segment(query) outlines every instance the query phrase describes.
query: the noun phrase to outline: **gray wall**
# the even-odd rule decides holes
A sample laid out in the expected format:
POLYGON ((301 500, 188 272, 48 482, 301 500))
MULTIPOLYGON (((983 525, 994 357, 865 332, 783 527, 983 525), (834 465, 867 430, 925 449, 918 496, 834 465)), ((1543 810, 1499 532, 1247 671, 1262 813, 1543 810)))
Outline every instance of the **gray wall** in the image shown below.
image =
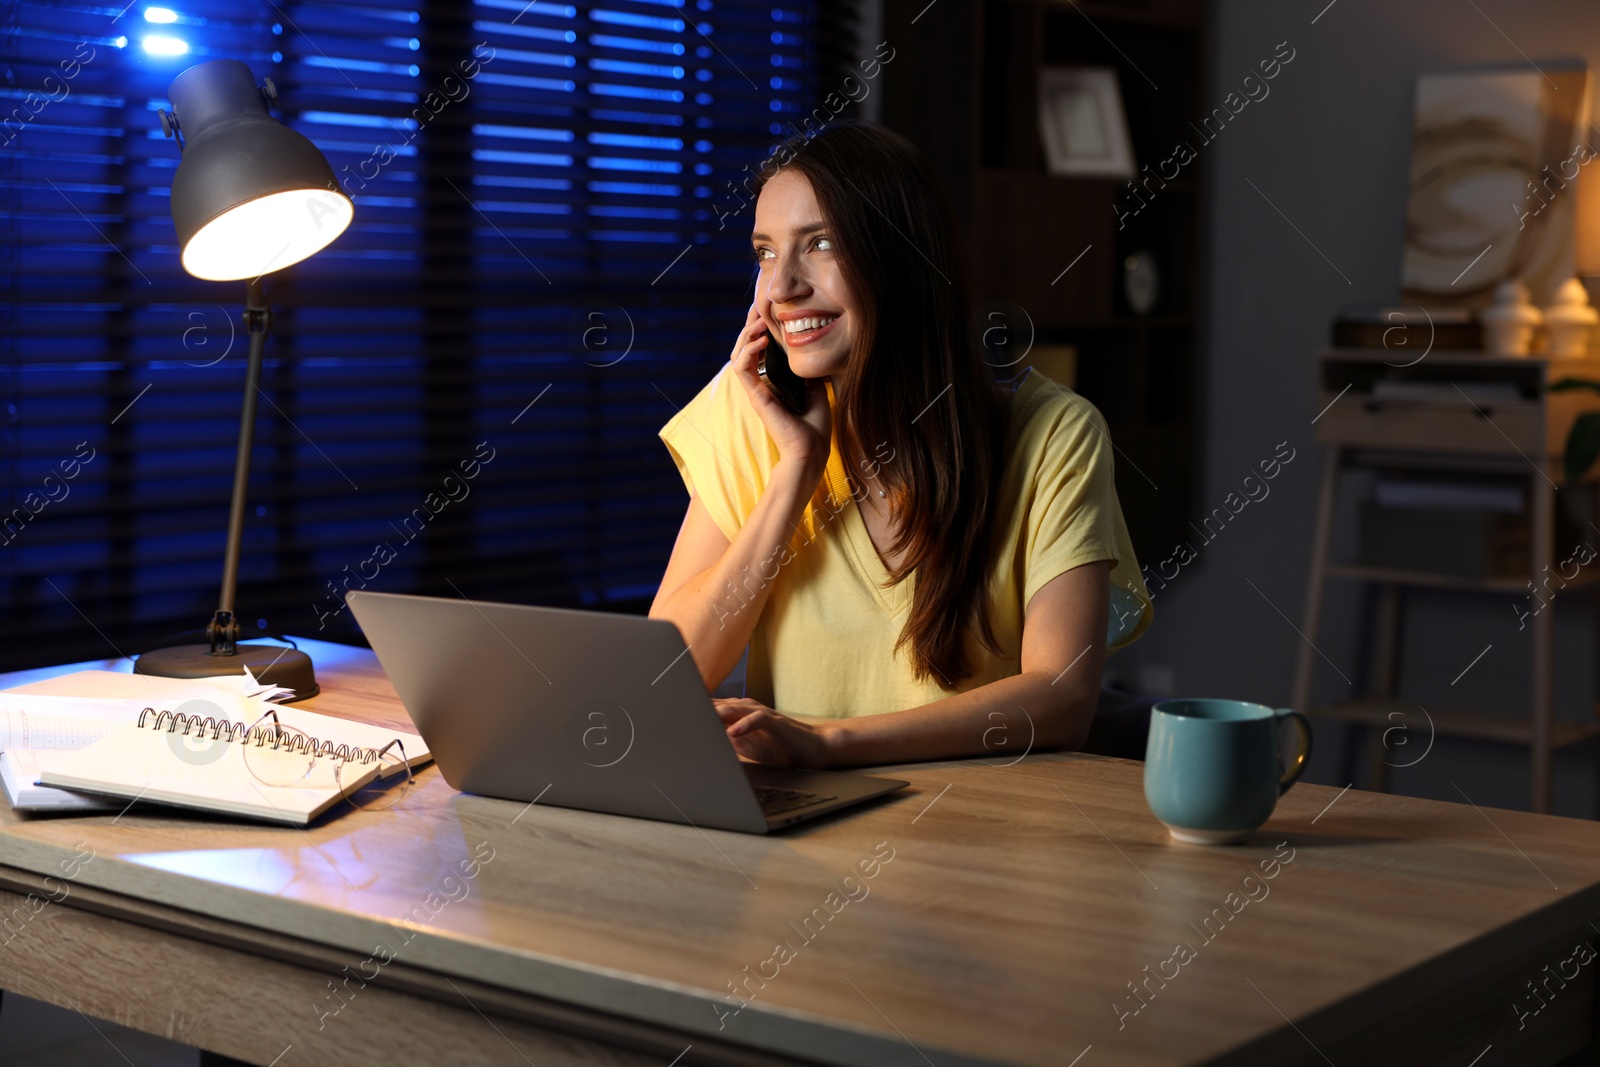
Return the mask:
MULTIPOLYGON (((1250 505, 1155 599, 1156 623, 1142 642, 1110 660, 1108 676, 1191 695, 1231 696, 1282 705, 1289 701, 1298 636, 1300 622, 1321 453, 1312 442, 1314 352, 1327 343, 1329 323, 1344 302, 1397 303, 1414 75, 1423 71, 1516 64, 1548 66, 1582 57, 1600 71, 1600 5, 1574 0, 1516 3, 1505 0, 1339 0, 1323 12, 1324 1, 1223 0, 1215 5, 1209 99, 1216 104, 1284 40, 1297 51, 1261 101, 1249 104, 1203 152, 1209 182, 1205 368, 1202 377, 1202 476, 1191 509, 1197 522, 1284 440, 1298 451, 1265 500, 1250 505)), ((1410 598, 1401 694, 1422 704, 1526 712, 1529 630, 1519 632, 1509 596, 1434 593, 1410 598), (1450 684, 1486 645, 1493 647, 1459 684, 1450 684)), ((1394 778, 1399 790, 1460 800, 1449 782, 1492 794, 1493 804, 1527 806, 1525 750, 1442 742, 1428 761, 1394 778)), ((1587 593, 1571 592, 1556 599, 1558 711, 1578 718, 1592 713, 1595 642, 1587 593)), ((1361 682, 1361 597, 1348 582, 1335 584, 1318 645, 1345 675, 1361 682)), ((1592 743, 1558 764, 1558 811, 1593 816, 1592 743)), ((1327 729, 1312 779, 1345 785, 1336 729, 1327 729)), ((1340 699, 1352 691, 1319 659, 1318 700, 1340 699)))

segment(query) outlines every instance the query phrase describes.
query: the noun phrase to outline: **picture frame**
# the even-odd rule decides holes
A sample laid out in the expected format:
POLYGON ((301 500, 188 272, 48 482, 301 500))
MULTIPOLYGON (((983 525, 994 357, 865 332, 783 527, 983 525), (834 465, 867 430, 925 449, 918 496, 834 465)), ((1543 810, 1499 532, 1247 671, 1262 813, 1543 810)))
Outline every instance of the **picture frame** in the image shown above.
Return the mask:
POLYGON ((1578 237, 1575 215, 1578 179, 1594 155, 1589 127, 1591 78, 1585 65, 1545 71, 1495 68, 1418 74, 1416 83, 1402 263, 1401 300, 1407 305, 1480 311, 1493 302, 1496 287, 1510 279, 1523 282, 1537 308, 1553 303, 1557 289, 1574 274, 1578 237))
POLYGON ((1136 172, 1129 130, 1115 70, 1103 67, 1042 67, 1039 72, 1039 120, 1048 173, 1059 176, 1131 178, 1136 172))

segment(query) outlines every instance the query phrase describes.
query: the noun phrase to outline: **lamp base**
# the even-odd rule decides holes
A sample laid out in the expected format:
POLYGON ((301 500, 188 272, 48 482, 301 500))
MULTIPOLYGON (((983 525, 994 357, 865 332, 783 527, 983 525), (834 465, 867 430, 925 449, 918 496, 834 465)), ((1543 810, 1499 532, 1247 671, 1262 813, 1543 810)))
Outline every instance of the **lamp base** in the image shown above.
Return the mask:
POLYGON ((245 665, 261 683, 278 685, 294 690, 293 702, 317 695, 319 691, 310 657, 305 652, 273 645, 238 645, 235 655, 213 655, 208 645, 197 644, 154 649, 140 655, 135 662, 134 674, 174 678, 203 678, 230 675, 242 675, 245 665))

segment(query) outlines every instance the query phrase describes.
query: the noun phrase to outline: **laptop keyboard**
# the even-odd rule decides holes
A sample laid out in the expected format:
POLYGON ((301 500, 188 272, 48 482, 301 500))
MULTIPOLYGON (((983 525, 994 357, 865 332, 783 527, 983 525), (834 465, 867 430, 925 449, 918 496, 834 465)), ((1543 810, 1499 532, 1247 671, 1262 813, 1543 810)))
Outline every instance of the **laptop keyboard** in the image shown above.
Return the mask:
POLYGON ((764 814, 770 816, 778 815, 818 803, 836 799, 836 797, 766 786, 754 786, 755 794, 764 814))

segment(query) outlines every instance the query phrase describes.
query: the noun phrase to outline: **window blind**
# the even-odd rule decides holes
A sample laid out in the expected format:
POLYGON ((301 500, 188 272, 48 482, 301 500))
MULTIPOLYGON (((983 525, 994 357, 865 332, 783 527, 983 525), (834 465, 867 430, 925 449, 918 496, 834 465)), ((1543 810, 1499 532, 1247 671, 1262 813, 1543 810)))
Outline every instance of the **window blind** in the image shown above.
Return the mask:
POLYGON ((235 57, 277 84, 280 117, 317 143, 356 202, 355 223, 326 251, 264 279, 274 313, 264 368, 238 594, 241 624, 274 633, 359 641, 341 594, 352 587, 640 612, 653 596, 685 506, 682 485, 655 432, 725 360, 749 301, 748 217, 719 229, 716 205, 839 82, 856 49, 851 11, 836 0, 597 0, 592 4, 515 0, 395 4, 178 0, 168 5, 5 3, 0 21, 6 76, 0 100, 0 224, 5 228, 0 297, 0 550, 0 670, 138 652, 204 625, 217 602, 247 344, 240 315, 245 284, 200 282, 181 272, 167 202, 180 151, 157 121, 171 77, 194 62, 235 57))

